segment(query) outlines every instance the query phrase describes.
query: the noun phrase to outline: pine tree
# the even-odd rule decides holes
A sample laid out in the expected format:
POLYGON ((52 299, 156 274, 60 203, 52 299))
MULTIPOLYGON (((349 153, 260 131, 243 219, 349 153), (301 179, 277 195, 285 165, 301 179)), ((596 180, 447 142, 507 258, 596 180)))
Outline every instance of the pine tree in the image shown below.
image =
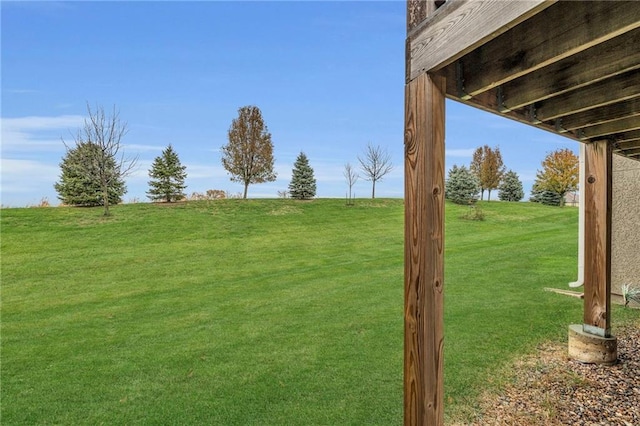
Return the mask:
POLYGON ((449 170, 448 178, 445 184, 445 198, 457 204, 470 204, 476 202, 481 189, 477 178, 464 166, 459 167, 455 165, 449 170))
POLYGON ((563 197, 556 192, 546 189, 540 185, 540 182, 536 181, 533 186, 531 192, 530 202, 535 202, 547 205, 554 206, 562 206, 563 197))
POLYGON ((149 198, 154 201, 163 201, 170 202, 177 201, 185 197, 184 189, 187 187, 184 183, 186 176, 186 166, 182 166, 177 154, 173 149, 170 144, 163 152, 161 156, 156 157, 148 174, 152 180, 148 182, 150 188, 147 192, 149 198))
POLYGON ((519 201, 523 199, 524 195, 523 186, 516 172, 509 170, 504 176, 501 184, 499 187, 499 199, 503 201, 519 201))
POLYGON ((73 206, 104 206, 103 186, 96 169, 101 168, 109 183, 107 199, 109 204, 117 204, 121 202, 126 189, 125 183, 116 167, 116 162, 112 157, 108 157, 102 161, 98 160, 102 152, 97 144, 89 142, 77 142, 75 147, 67 149, 67 153, 60 164, 61 170, 60 181, 54 184, 54 188, 58 193, 58 197, 63 204, 73 206))
POLYGON ((292 171, 292 178, 289 187, 290 197, 294 199, 298 199, 302 200, 306 199, 310 199, 314 197, 316 193, 316 182, 313 169, 310 167, 308 159, 305 154, 301 152, 294 163, 294 167, 292 171))

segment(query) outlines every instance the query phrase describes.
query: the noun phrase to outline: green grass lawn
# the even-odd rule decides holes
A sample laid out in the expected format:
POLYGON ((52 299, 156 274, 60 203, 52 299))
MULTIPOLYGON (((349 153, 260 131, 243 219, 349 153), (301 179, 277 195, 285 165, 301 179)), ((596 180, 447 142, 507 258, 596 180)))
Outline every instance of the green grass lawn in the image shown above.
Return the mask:
MULTIPOLYGON (((138 204, 114 206, 111 217, 103 218, 101 209, 63 208, 2 209, 1 213, 2 319, 1 407, 2 425, 53 424, 382 425, 402 424, 403 248, 403 200, 357 200, 356 206, 346 207, 343 200, 320 199, 308 203, 289 200, 227 200, 166 205, 138 204)), ((566 338, 568 324, 581 321, 582 301, 542 291, 544 287, 564 288, 577 277, 577 210, 520 203, 484 202, 485 222, 461 220, 466 207, 447 205, 446 226, 445 336, 445 385, 447 418, 462 417, 475 407, 475 399, 484 388, 500 385, 496 371, 543 340, 566 338)))

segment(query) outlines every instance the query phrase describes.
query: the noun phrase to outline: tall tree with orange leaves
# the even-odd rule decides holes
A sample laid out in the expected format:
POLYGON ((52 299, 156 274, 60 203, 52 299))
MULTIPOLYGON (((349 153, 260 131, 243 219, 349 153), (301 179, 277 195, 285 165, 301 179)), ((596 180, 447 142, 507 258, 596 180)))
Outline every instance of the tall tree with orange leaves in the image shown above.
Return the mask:
POLYGON ((578 187, 579 177, 579 159, 571 150, 566 148, 554 151, 548 154, 542 162, 542 170, 537 170, 534 186, 539 191, 547 191, 552 192, 560 196, 560 205, 564 205, 564 198, 567 193, 571 191, 575 191, 578 187))
POLYGON ((492 149, 487 144, 476 149, 473 155, 472 161, 470 165, 470 170, 478 179, 480 185, 481 201, 483 198, 484 191, 488 190, 488 200, 490 200, 491 190, 498 189, 506 170, 502 158, 499 147, 492 149))

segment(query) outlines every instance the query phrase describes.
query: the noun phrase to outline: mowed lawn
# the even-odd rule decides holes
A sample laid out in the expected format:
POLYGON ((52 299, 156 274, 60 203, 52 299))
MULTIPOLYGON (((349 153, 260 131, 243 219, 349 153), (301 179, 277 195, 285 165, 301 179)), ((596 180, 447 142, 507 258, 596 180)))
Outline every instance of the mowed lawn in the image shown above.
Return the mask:
MULTIPOLYGON (((403 200, 359 200, 349 208, 343 200, 321 199, 309 202, 286 200, 226 200, 169 205, 135 204, 114 206, 111 217, 103 218, 101 209, 71 208, 2 209, 1 214, 2 331, 1 338, 1 419, 3 425, 50 424, 380 425, 402 424, 403 300, 403 200)), ((468 208, 446 204, 445 346, 445 400, 448 419, 462 417, 472 409, 481 390, 500 384, 498 371, 520 354, 533 351, 542 340, 565 340, 568 324, 581 322, 582 301, 543 291, 544 287, 566 288, 577 274, 577 209, 549 207, 526 203, 483 202, 486 221, 472 221, 459 218, 468 208)))

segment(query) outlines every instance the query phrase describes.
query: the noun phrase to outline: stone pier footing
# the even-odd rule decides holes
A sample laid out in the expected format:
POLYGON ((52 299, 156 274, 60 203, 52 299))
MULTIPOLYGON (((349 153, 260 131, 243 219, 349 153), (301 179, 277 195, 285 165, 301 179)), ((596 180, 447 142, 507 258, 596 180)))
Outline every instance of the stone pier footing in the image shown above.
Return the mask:
POLYGON ((612 365, 617 362, 617 340, 614 336, 608 337, 603 337, 585 332, 582 324, 573 324, 569 326, 568 341, 568 347, 569 357, 578 361, 586 363, 612 365))

